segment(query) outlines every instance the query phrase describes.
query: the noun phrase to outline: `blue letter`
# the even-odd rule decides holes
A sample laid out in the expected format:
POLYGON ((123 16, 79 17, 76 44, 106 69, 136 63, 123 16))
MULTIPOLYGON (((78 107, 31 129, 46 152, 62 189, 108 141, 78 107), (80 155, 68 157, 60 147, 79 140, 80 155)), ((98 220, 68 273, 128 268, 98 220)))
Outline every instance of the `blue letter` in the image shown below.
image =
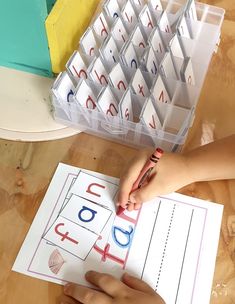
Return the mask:
POLYGON ((84 222, 89 222, 93 220, 97 212, 98 211, 95 211, 85 206, 82 206, 82 209, 79 211, 78 216, 79 219, 84 222), (82 213, 85 211, 87 211, 91 213, 90 216, 90 218, 86 219, 82 218, 82 213))
POLYGON ((130 231, 125 230, 116 226, 113 226, 112 231, 112 235, 114 240, 117 245, 123 248, 129 247, 130 244, 132 239, 132 234, 134 230, 132 226, 129 226, 130 231), (126 237, 126 241, 125 243, 121 243, 121 242, 118 238, 117 232, 118 232, 122 234, 126 237))

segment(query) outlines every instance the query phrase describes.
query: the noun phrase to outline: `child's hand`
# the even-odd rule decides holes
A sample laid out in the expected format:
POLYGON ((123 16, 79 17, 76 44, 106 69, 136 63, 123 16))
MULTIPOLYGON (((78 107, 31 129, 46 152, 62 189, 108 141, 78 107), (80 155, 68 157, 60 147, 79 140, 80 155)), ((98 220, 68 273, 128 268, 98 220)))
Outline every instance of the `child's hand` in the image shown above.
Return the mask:
POLYGON ((147 284, 143 281, 129 275, 125 274, 124 275, 121 281, 108 274, 104 274, 93 271, 89 271, 86 275, 86 280, 100 289, 100 291, 96 290, 86 287, 74 284, 67 284, 64 289, 65 296, 61 299, 61 304, 76 304, 80 303, 85 304, 143 304, 163 304, 165 303, 159 295, 147 284))
POLYGON ((129 211, 135 209, 139 209, 142 203, 151 199, 159 195, 167 194, 177 190, 190 183, 194 181, 193 180, 187 167, 187 161, 186 157, 180 154, 174 153, 164 153, 157 164, 152 171, 150 179, 148 183, 144 185, 139 189, 131 193, 132 186, 138 177, 139 174, 144 165, 153 152, 153 150, 145 150, 138 152, 138 156, 134 158, 129 166, 121 177, 120 182, 120 187, 118 197, 117 204, 125 208, 126 206, 129 211))

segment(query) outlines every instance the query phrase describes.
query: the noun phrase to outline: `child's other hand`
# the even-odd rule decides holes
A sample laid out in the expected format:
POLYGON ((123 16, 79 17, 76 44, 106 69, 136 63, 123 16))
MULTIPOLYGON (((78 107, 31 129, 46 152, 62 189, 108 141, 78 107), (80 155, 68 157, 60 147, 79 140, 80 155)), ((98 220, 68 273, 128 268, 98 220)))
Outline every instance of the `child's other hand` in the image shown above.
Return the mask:
POLYGON ((129 166, 121 176, 117 204, 122 207, 126 208, 130 211, 134 209, 139 209, 141 204, 157 196, 167 194, 177 190, 190 183, 193 181, 187 166, 187 160, 185 156, 175 153, 164 153, 157 164, 152 171, 149 182, 136 191, 131 193, 132 186, 146 162, 153 152, 153 150, 141 150, 138 154, 132 161, 129 166))
POLYGON ((125 273, 121 281, 110 275, 97 272, 93 271, 89 271, 86 275, 86 280, 100 289, 100 291, 96 290, 86 287, 74 284, 67 284, 64 289, 65 296, 62 297, 60 301, 61 304, 76 304, 80 303, 85 304, 153 304, 163 304, 165 303, 159 295, 147 284, 141 280, 126 274, 125 273))

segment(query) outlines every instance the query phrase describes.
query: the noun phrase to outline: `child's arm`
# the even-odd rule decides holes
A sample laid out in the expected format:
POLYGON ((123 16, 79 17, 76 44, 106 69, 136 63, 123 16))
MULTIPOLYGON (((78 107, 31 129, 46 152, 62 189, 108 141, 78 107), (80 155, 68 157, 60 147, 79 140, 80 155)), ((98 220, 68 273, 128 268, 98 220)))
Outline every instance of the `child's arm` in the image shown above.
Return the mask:
POLYGON ((121 281, 108 274, 104 274, 93 271, 89 271, 86 275, 86 280, 100 289, 101 290, 96 290, 86 287, 80 285, 72 284, 66 284, 64 291, 66 296, 63 296, 60 301, 61 303, 74 304, 78 303, 89 304, 148 304, 163 304, 165 303, 159 295, 146 283, 139 279, 126 274, 123 277, 121 281))
POLYGON ((121 178, 120 183, 120 187, 118 199, 118 204, 125 208, 129 198, 132 203, 128 205, 128 210, 133 210, 136 203, 135 208, 139 208, 140 204, 155 197, 155 196, 167 194, 177 190, 193 182, 235 178, 235 134, 225 138, 181 154, 173 153, 164 153, 157 165, 152 172, 151 178, 148 184, 140 189, 130 194, 131 189, 133 184, 137 178, 139 173, 152 151, 153 150, 145 150, 139 153, 137 157, 133 161, 121 178))

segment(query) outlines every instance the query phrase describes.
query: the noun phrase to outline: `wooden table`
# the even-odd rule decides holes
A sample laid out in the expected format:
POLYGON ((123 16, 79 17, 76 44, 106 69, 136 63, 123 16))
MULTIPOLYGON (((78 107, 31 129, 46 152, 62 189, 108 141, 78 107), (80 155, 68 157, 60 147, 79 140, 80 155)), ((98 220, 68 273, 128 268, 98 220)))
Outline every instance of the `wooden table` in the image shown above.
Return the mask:
MULTIPOLYGON (((62 162, 92 170, 113 176, 119 176, 122 168, 126 166, 131 158, 135 153, 134 149, 81 133, 75 136, 59 140, 36 143, 29 143, 0 140, 0 304, 51 304, 56 303, 56 299, 61 293, 62 287, 58 285, 31 278, 11 271, 12 265, 45 193, 58 162, 62 162)), ((187 139, 184 149, 190 149, 210 141, 235 133, 235 13, 235 2, 230 0, 210 0, 203 2, 225 8, 227 12, 223 26, 221 43, 218 52, 212 59, 197 108, 195 121, 187 139)), ((204 182, 190 185, 181 190, 181 193, 224 204, 224 212, 211 299, 211 303, 228 304, 235 303, 235 180, 226 181, 204 182)))

